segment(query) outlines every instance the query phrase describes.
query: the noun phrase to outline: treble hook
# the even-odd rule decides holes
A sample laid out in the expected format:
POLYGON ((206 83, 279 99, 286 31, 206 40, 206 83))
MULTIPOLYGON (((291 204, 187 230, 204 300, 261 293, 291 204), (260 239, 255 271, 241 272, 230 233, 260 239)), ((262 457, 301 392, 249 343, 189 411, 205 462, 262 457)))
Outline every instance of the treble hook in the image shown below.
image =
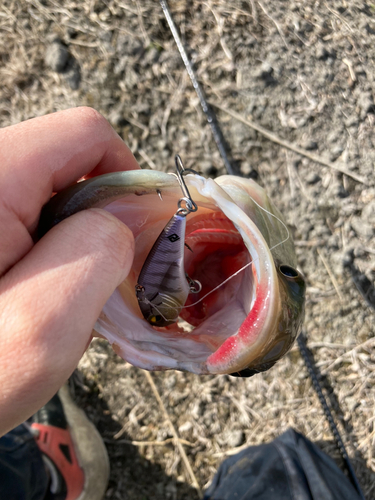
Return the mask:
POLYGON ((185 171, 189 171, 192 169, 185 169, 182 162, 181 157, 177 154, 175 157, 175 161, 177 174, 177 178, 181 188, 183 195, 183 197, 179 199, 178 204, 178 208, 177 212, 179 215, 186 216, 191 212, 195 212, 199 209, 196 204, 192 199, 188 189, 182 175, 185 171), (185 203, 185 207, 181 206, 183 201, 185 203))

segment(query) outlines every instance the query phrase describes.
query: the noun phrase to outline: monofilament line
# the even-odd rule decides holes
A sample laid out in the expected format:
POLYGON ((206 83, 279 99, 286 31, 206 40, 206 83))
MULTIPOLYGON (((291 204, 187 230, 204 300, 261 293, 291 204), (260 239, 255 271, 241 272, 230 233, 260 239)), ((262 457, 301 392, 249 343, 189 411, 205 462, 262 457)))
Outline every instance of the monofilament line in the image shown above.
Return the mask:
MULTIPOLYGON (((203 301, 206 297, 213 293, 223 286, 254 263, 256 261, 260 259, 258 257, 249 262, 226 279, 214 288, 208 292, 202 297, 197 301, 192 304, 186 305, 179 309, 175 308, 176 311, 183 309, 192 307, 203 301)), ((281 241, 269 248, 271 252, 274 249, 288 241, 290 237, 289 231, 285 223, 277 216, 258 204, 252 197, 250 197, 254 203, 263 211, 269 215, 275 218, 283 226, 286 231, 286 237, 281 241)), ((163 319, 167 321, 167 320, 162 313, 155 304, 149 302, 147 298, 144 298, 145 302, 150 304, 158 313, 163 319)), ((170 308, 173 309, 173 307, 170 308)))
MULTIPOLYGON (((259 260, 258 256, 257 258, 251 261, 238 270, 217 286, 206 294, 204 296, 194 303, 183 307, 183 309, 195 306, 197 304, 202 301, 208 296, 213 293, 224 285, 247 268, 253 264, 257 260, 259 260)), ((276 219, 279 223, 280 222, 285 229, 287 234, 286 238, 280 242, 271 247, 270 251, 283 244, 290 239, 290 235, 289 230, 284 222, 274 214, 270 212, 263 207, 262 207, 251 197, 252 200, 260 209, 276 219)))

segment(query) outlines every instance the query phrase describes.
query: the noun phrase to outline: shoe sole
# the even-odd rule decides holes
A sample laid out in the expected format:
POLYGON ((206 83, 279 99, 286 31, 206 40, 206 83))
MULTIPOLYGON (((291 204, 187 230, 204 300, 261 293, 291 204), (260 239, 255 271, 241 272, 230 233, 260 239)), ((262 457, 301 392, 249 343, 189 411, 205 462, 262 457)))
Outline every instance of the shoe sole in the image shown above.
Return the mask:
POLYGON ((108 454, 102 439, 99 433, 95 427, 88 419, 84 412, 76 406, 71 397, 68 385, 66 383, 59 391, 59 396, 63 405, 65 414, 69 425, 72 438, 79 463, 84 472, 85 480, 83 493, 76 500, 102 500, 107 488, 110 470, 108 454))

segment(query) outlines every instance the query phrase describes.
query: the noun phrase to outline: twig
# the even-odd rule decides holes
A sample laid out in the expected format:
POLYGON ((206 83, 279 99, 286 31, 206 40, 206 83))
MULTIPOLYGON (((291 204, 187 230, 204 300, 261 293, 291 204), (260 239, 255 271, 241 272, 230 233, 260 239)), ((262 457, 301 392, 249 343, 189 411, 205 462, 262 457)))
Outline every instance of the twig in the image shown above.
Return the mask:
POLYGON ((364 251, 373 255, 375 255, 375 249, 373 249, 369 247, 362 247, 364 251))
POLYGON ((217 29, 220 41, 220 43, 224 52, 226 56, 229 60, 233 61, 233 55, 229 49, 223 37, 223 27, 224 23, 222 19, 216 12, 213 8, 211 4, 211 2, 207 3, 203 2, 212 13, 215 19, 217 25, 217 29))
POLYGON ((138 152, 143 159, 144 159, 151 169, 156 170, 157 170, 157 166, 156 165, 146 152, 142 149, 140 148, 139 147, 138 152))
POLYGON ((330 7, 328 3, 326 3, 326 5, 327 9, 341 21, 347 27, 349 31, 353 33, 353 30, 350 25, 338 12, 331 8, 330 7))
POLYGON ((356 75, 354 71, 353 66, 350 60, 346 58, 343 58, 342 61, 348 68, 351 79, 353 83, 357 81, 356 75))
POLYGON ((242 445, 235 448, 233 448, 223 451, 214 453, 212 456, 216 458, 219 457, 235 455, 236 454, 252 445, 252 443, 247 442, 242 445))
POLYGON ((323 256, 319 249, 317 247, 317 252, 329 276, 338 296, 341 302, 343 302, 343 297, 339 288, 337 281, 330 268, 326 260, 323 256))
POLYGON ((306 157, 315 162, 323 165, 340 172, 348 176, 361 183, 366 184, 366 180, 362 177, 348 170, 344 167, 332 163, 324 159, 317 155, 310 153, 303 149, 287 141, 281 139, 260 125, 255 123, 252 121, 244 118, 239 114, 216 103, 211 102, 211 105, 221 110, 236 119, 247 125, 261 134, 273 142, 277 143, 279 145, 306 157))
MULTIPOLYGON (((123 440, 111 439, 104 439, 105 442, 112 444, 127 444, 135 446, 162 446, 175 441, 175 438, 169 438, 163 441, 137 441, 127 440, 121 439, 123 440)), ((194 443, 192 443, 183 439, 179 439, 180 442, 188 446, 194 446, 194 443)))
POLYGON ((252 13, 253 20, 256 25, 258 23, 258 19, 256 6, 254 0, 249 0, 250 2, 252 13))
MULTIPOLYGON (((130 7, 124 3, 117 3, 117 6, 132 13, 132 14, 139 15, 139 9, 135 10, 130 7)), ((143 11, 141 11, 142 16, 144 11, 145 13, 146 11, 146 9, 143 11)))
POLYGON ((149 128, 141 123, 137 120, 133 118, 127 117, 129 116, 124 116, 124 119, 128 122, 142 130, 143 130, 142 139, 143 140, 147 139, 148 135, 149 135, 149 128))
POLYGON ((156 399, 161 409, 173 435, 175 444, 179 451, 187 471, 191 479, 193 485, 197 490, 200 497, 202 496, 202 493, 195 475, 192 469, 177 432, 174 426, 164 405, 157 388, 150 373, 147 371, 143 371, 147 380, 149 383, 156 399))
POLYGON ((135 1, 137 9, 138 19, 141 31, 147 47, 148 46, 150 45, 150 39, 146 31, 143 21, 141 8, 138 0, 132 0, 135 1))
POLYGON ((262 3, 258 1, 258 3, 261 8, 265 14, 275 25, 284 44, 287 49, 288 47, 288 45, 284 37, 281 29, 279 25, 275 19, 268 13, 262 3))
POLYGON ((172 99, 169 100, 169 103, 164 112, 161 127, 162 137, 167 141, 167 126, 168 122, 172 109, 181 97, 184 91, 186 86, 185 79, 186 73, 184 72, 177 89, 174 93, 172 99))
MULTIPOLYGON (((333 362, 324 368, 324 372, 322 371, 323 375, 329 372, 336 366, 346 359, 349 356, 357 352, 362 349, 369 347, 369 348, 373 347, 375 343, 375 338, 371 338, 356 346, 335 359, 333 362)), ((328 364, 329 362, 330 361, 320 362, 320 367, 321 369, 324 367, 323 366, 328 364)))
POLYGON ((328 342, 324 342, 318 341, 320 342, 309 342, 309 347, 310 349, 317 348, 321 348, 340 349, 346 349, 348 346, 344 344, 334 343, 328 342))
POLYGON ((373 429, 369 436, 368 436, 364 439, 358 444, 358 448, 356 449, 361 450, 375 435, 375 429, 373 429))
POLYGON ((290 192, 291 198, 294 199, 295 197, 295 185, 292 173, 289 156, 288 157, 288 153, 286 150, 286 163, 289 180, 290 192))
POLYGON ((74 45, 91 48, 96 48, 100 46, 100 42, 87 42, 79 40, 71 39, 70 38, 69 43, 70 45, 74 45))

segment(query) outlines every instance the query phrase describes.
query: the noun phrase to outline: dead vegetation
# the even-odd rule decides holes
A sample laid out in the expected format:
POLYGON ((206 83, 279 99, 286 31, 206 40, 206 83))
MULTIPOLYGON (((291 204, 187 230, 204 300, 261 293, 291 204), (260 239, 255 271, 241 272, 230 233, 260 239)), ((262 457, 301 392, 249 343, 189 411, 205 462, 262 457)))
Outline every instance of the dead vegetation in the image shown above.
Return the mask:
MULTIPOLYGON (((373 286, 375 266, 374 110, 375 8, 371 2, 336 0, 330 2, 233 0, 170 0, 171 9, 209 99, 272 132, 279 139, 295 146, 295 151, 278 144, 228 114, 218 111, 223 130, 243 175, 258 173, 258 181, 265 186, 293 229, 300 265, 308 280, 306 332, 343 438, 367 499, 375 497, 374 314, 369 305, 371 290, 362 298, 354 283, 352 269, 373 286), (316 155, 352 174, 345 175, 313 160, 316 155), (310 157, 298 153, 298 148, 310 152, 310 157)), ((187 165, 212 176, 224 173, 222 163, 157 1, 87 0, 83 2, 48 0, 3 0, 0 7, 0 118, 2 126, 72 106, 89 105, 99 110, 125 139, 143 168, 172 169, 174 153, 179 152, 187 165), (48 50, 55 50, 55 59, 47 56, 48 50)), ((339 461, 335 445, 296 347, 269 372, 244 380, 225 376, 203 377, 177 372, 156 373, 151 375, 201 489, 205 486, 224 457, 248 445, 269 441, 292 425, 339 461)), ((103 341, 95 339, 82 360, 74 384, 77 398, 98 427, 108 447, 112 470, 107 499, 180 499, 197 497, 172 430, 143 372, 121 361, 103 341)))

